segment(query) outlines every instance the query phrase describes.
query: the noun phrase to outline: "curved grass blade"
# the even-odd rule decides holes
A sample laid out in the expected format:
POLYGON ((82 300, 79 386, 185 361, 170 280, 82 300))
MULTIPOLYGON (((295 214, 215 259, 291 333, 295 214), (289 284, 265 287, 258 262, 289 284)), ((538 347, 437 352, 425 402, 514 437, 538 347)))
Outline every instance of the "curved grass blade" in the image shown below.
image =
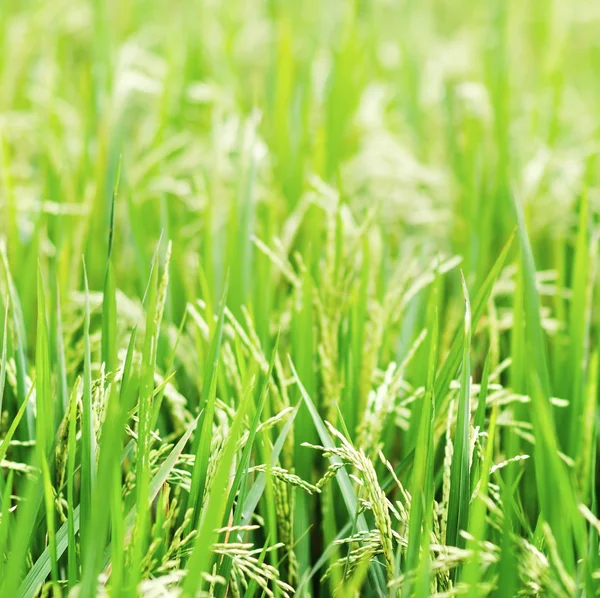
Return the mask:
POLYGON ((4 459, 17 428, 27 408, 35 387, 32 383, 28 394, 11 423, 10 427, 0 445, 0 462, 4 459))

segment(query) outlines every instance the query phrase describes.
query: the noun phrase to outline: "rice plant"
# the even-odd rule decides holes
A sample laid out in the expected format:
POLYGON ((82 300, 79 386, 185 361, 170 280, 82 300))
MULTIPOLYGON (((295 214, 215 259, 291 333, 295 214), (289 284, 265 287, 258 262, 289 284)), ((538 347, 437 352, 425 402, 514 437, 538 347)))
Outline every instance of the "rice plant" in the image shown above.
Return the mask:
POLYGON ((593 0, 491 0, 487 2, 348 0, 289 2, 283 0, 3 0, 0 14, 0 597, 307 597, 594 596, 600 592, 600 515, 596 482, 600 320, 597 305, 600 201, 598 83, 600 10, 593 0))

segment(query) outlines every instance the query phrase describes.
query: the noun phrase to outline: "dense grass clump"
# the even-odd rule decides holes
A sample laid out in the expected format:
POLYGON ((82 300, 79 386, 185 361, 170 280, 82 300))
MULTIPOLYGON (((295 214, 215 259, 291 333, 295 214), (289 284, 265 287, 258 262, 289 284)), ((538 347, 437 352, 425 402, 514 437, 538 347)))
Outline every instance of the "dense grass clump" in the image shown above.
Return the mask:
POLYGON ((594 596, 600 591, 598 488, 598 284, 600 11, 595 0, 468 1, 304 0, 2 0, 0 16, 0 597, 68 596, 235 597, 594 596))

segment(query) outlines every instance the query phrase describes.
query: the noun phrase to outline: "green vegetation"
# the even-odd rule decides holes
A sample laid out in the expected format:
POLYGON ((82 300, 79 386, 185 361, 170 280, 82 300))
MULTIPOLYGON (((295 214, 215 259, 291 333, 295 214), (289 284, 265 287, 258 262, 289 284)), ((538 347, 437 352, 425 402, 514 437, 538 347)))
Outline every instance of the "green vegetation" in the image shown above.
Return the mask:
POLYGON ((308 0, 2 0, 0 19, 0 596, 156 597, 417 596, 595 596, 600 590, 600 526, 596 480, 600 314, 597 310, 600 200, 599 11, 595 0, 466 1, 308 0))

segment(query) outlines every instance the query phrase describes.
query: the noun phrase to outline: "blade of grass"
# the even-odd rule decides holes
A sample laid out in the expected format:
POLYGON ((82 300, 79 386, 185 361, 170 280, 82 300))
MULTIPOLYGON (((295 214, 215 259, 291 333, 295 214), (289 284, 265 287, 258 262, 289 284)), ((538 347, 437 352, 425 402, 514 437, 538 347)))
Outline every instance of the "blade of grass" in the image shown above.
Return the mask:
POLYGON ((42 481, 44 500, 46 512, 46 522, 48 541, 48 547, 50 556, 52 581, 55 587, 58 585, 58 563, 56 541, 56 527, 54 509, 54 489, 52 484, 50 471, 46 456, 43 452, 39 452, 42 466, 42 481))
POLYGON ((158 328, 158 321, 157 317, 159 300, 158 295, 159 267, 158 260, 160 245, 159 240, 151 265, 151 271, 145 298, 146 312, 146 328, 140 368, 140 384, 138 404, 137 448, 135 464, 136 478, 136 531, 133 536, 133 542, 127 587, 130 592, 134 592, 140 580, 142 560, 147 548, 147 527, 149 519, 148 498, 150 475, 150 463, 151 433, 150 424, 152 395, 154 390, 154 376, 156 361, 156 355, 158 328))
MULTIPOLYGON (((423 585, 429 586, 428 582, 430 574, 429 551, 434 488, 433 480, 434 434, 433 426, 435 418, 435 385, 436 365, 438 357, 439 327, 438 305, 439 283, 435 282, 428 309, 427 324, 429 339, 429 349, 426 392, 420 416, 418 439, 415 450, 411 490, 412 497, 409 520, 408 541, 405 570, 409 575, 417 569, 421 558, 421 565, 417 581, 417 591, 423 590, 423 585)), ((403 596, 410 596, 412 590, 410 576, 405 581, 402 591, 403 596)))
MULTIPOLYGON (((8 290, 16 343, 14 347, 16 370, 17 396, 20 402, 23 403, 29 391, 27 376, 28 365, 27 360, 27 341, 26 330, 21 305, 13 279, 10 272, 5 246, 1 246, 0 255, 2 260, 7 281, 8 290)), ((33 405, 32 403, 27 406, 27 430, 29 439, 35 439, 36 431, 36 423, 33 405)))
POLYGON ((12 522, 11 519, 11 503, 14 478, 14 470, 9 471, 7 481, 3 492, 2 503, 2 510, 0 524, 0 557, 0 579, 4 578, 5 561, 4 556, 12 522))
POLYGON ((6 380, 7 353, 8 349, 8 331, 9 309, 9 300, 7 297, 6 304, 3 332, 2 349, 0 368, 0 413, 2 413, 2 406, 4 395, 4 391, 6 380))
POLYGON ((187 508, 195 510, 191 523, 192 527, 197 527, 200 516, 200 509, 204 495, 212 434, 213 419, 216 394, 217 374, 223 331, 227 292, 227 281, 224 290, 205 368, 205 375, 202 387, 201 407, 203 411, 203 423, 200 433, 194 440, 194 453, 196 457, 194 464, 187 508))
POLYGON ((75 509, 75 478, 77 418, 77 395, 80 382, 79 377, 74 384, 69 404, 68 419, 68 445, 67 468, 67 509, 68 561, 68 584, 69 590, 77 584, 79 577, 79 572, 77 558, 76 542, 75 519, 74 511, 75 509))
MULTIPOLYGON (((461 325, 457 330, 448 353, 440 368, 436 381, 435 394, 437 415, 443 413, 443 406, 449 390, 451 381, 459 370, 463 354, 464 332, 461 325)), ((472 307, 471 324, 472 330, 476 328, 493 290, 494 285, 501 272, 517 232, 513 232, 509 238, 485 280, 476 295, 472 307)))
POLYGON ((96 439, 94 429, 92 399, 91 343, 90 338, 90 311, 89 290, 85 260, 83 266, 84 288, 85 295, 84 302, 84 360, 82 425, 81 436, 81 492, 80 500, 81 512, 81 538, 84 549, 89 544, 88 540, 93 509, 92 499, 94 490, 96 471, 96 439))
POLYGON ((67 368, 65 352, 64 337, 61 307, 61 300, 59 286, 57 278, 52 279, 53 285, 54 307, 53 325, 54 344, 54 358, 56 370, 56 382, 58 398, 61 403, 56 406, 60 418, 64 417, 68 409, 69 394, 67 376, 67 368))
POLYGON ((567 572, 573 574, 575 566, 574 544, 581 555, 586 554, 585 528, 578 512, 577 505, 569 475, 559 455, 559 447, 550 402, 551 392, 545 341, 540 312, 540 301, 537 287, 535 262, 520 203, 513 193, 512 202, 518 225, 518 231, 521 248, 524 282, 524 298, 527 345, 533 363, 529 373, 528 387, 532 397, 532 418, 534 435, 536 440, 535 450, 536 479, 542 515, 551 527, 557 542, 560 556, 567 572), (561 500, 555 500, 557 491, 561 500))
POLYGON ((482 431, 484 430, 487 402, 492 354, 490 349, 487 354, 484 366, 481 381, 477 407, 474 418, 474 427, 482 431))
POLYGON ((572 358, 570 370, 571 380, 571 399, 570 403, 571 421, 568 450, 570 455, 576 459, 581 454, 580 445, 582 436, 579 432, 584 425, 584 416, 586 409, 586 396, 585 389, 590 353, 590 337, 593 319, 593 304, 598 258, 598 244, 597 233, 590 240, 587 194, 584 193, 581 206, 574 260, 572 280, 572 293, 569 328, 570 354, 572 358))
POLYGON ((11 422, 11 424, 4 438, 0 444, 0 461, 2 461, 6 455, 11 442, 14 436, 18 426, 26 410, 34 391, 34 385, 32 384, 29 390, 29 392, 14 418, 11 422))
POLYGON ((204 587, 203 574, 208 573, 211 560, 212 547, 218 536, 215 526, 222 521, 225 513, 226 499, 228 488, 228 478, 245 417, 248 413, 253 393, 248 393, 245 399, 239 406, 237 410, 226 441, 218 462, 214 476, 207 490, 207 499, 202 509, 197 536, 192 553, 187 564, 188 573, 185 578, 182 589, 182 598, 192 598, 204 587))
MULTIPOLYGON (((46 315, 46 298, 43 279, 42 280, 41 266, 38 266, 38 310, 36 356, 36 398, 37 414, 36 423, 37 449, 49 457, 54 441, 55 430, 54 421, 54 407, 52 403, 51 372, 49 350, 48 327, 46 315)), ((40 463, 44 463, 40 456, 40 463)))
MULTIPOLYGON (((122 467, 120 462, 115 461, 113 465, 113 473, 112 490, 110 498, 111 502, 111 545, 112 579, 111 588, 116 588, 111 595, 117 597, 123 584, 125 561, 125 540, 124 509, 122 501, 122 467)), ((136 399, 135 386, 132 382, 132 372, 135 343, 137 336, 137 328, 134 328, 131 333, 128 347, 123 366, 123 371, 119 399, 124 414, 129 413, 132 404, 136 399)), ((119 449, 122 449, 123 440, 118 438, 119 449)))
POLYGON ((470 474, 469 470, 470 454, 470 444, 469 440, 470 426, 471 383, 470 366, 471 332, 471 308, 465 279, 462 276, 462 284, 465 304, 463 358, 461 380, 461 387, 458 404, 458 410, 453 455, 452 460, 446 541, 447 545, 461 547, 465 544, 459 532, 467 529, 470 495, 470 474))
POLYGON ((485 541, 487 525, 486 519, 488 490, 490 471, 493 460, 497 418, 498 414, 498 408, 496 405, 493 409, 488 430, 488 435, 485 455, 482 467, 482 473, 472 507, 472 513, 469 525, 469 534, 470 538, 467 544, 467 550, 473 550, 473 556, 464 568, 463 579, 468 588, 470 598, 476 598, 481 595, 479 585, 484 565, 479 558, 481 543, 485 541))
MULTIPOLYGON (((24 572, 27 554, 29 550, 43 496, 43 485, 40 481, 39 473, 28 480, 20 492, 21 498, 17 512, 14 531, 11 535, 11 548, 5 568, 6 574, 0 582, 0 596, 12 596, 16 594, 24 572)), ((48 556, 48 574, 51 569, 50 549, 46 549, 48 556)), ((37 456, 39 454, 36 450, 33 455, 37 456)))
POLYGON ((119 184, 121 168, 121 159, 119 162, 113 191, 109 229, 108 253, 104 284, 103 303, 102 338, 102 360, 106 365, 107 372, 113 372, 117 364, 117 316, 116 293, 116 282, 113 261, 113 252, 115 217, 115 207, 119 184))

